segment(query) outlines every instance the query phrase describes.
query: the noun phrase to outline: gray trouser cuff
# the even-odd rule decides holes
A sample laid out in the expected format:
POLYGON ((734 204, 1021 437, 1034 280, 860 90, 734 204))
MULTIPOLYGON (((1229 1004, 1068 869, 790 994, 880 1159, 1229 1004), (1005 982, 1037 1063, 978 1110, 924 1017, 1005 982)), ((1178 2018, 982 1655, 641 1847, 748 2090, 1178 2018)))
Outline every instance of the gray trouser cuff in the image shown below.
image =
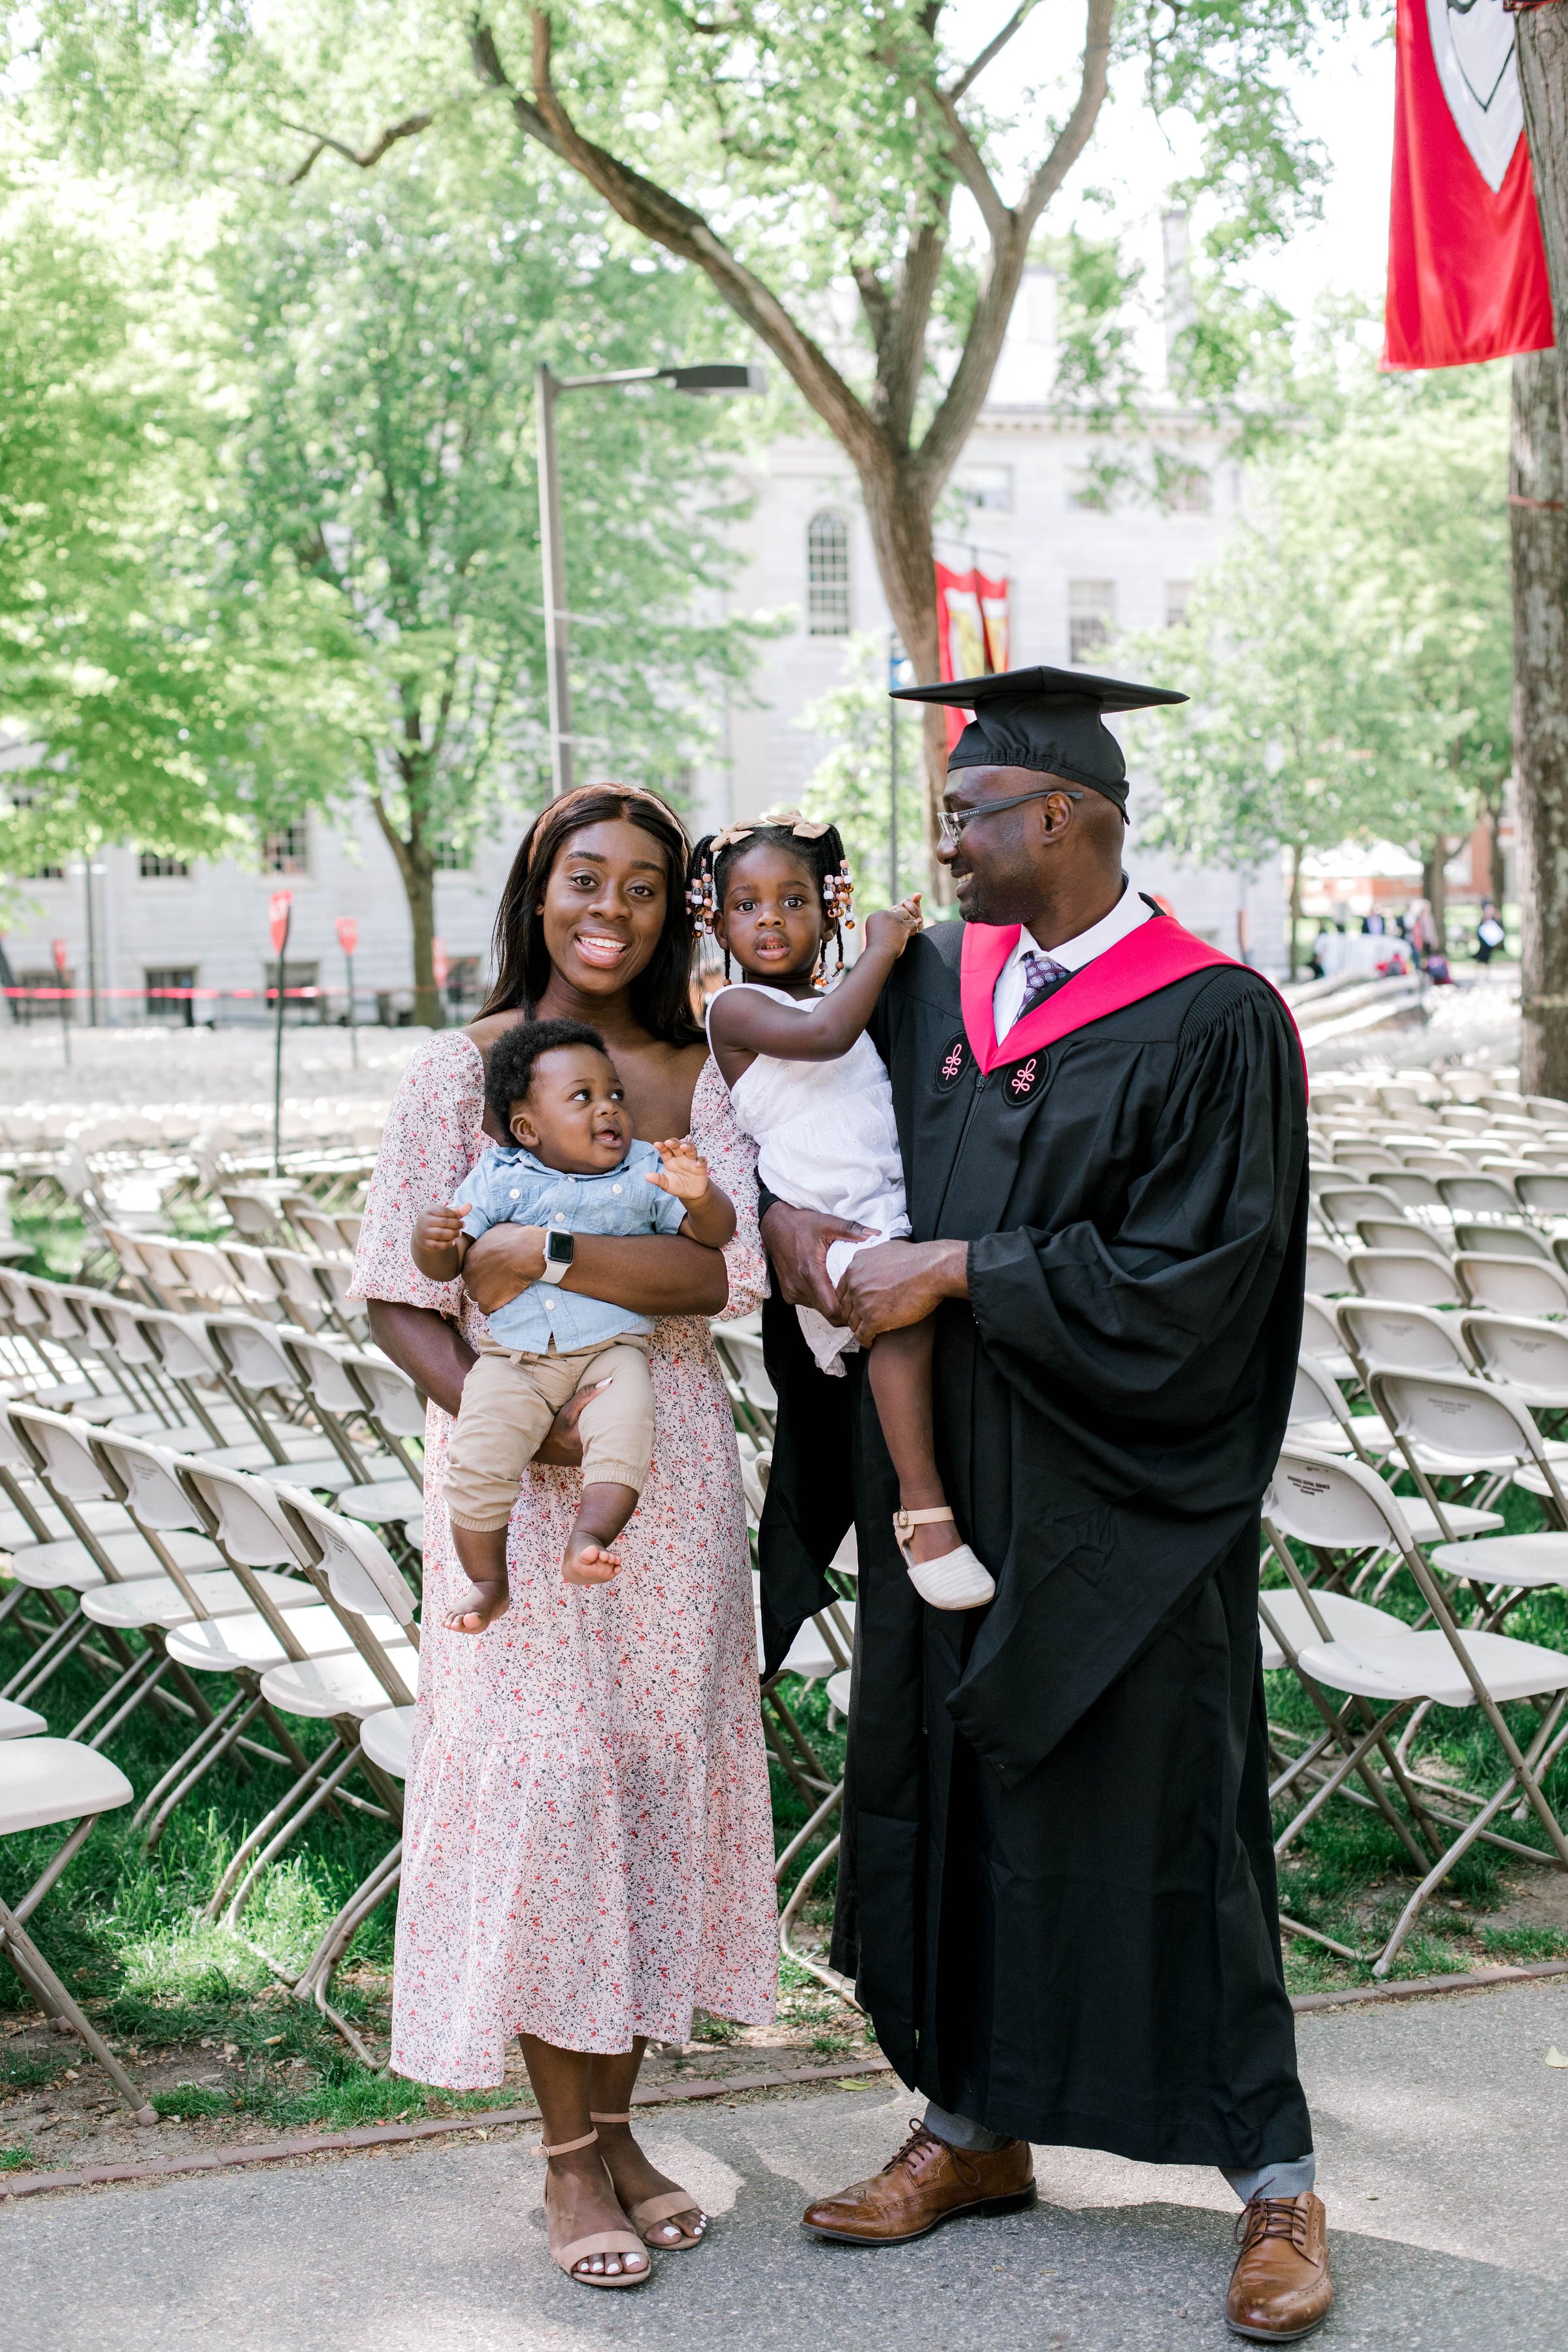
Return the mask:
POLYGON ((1222 2169, 1224 2178, 1244 2205, 1256 2197, 1288 2199, 1312 2190, 1316 2178, 1315 2155, 1310 2151, 1296 2160, 1283 2160, 1249 2170, 1222 2169))
POLYGON ((924 2119, 925 2129, 950 2147, 973 2153, 992 2152, 1009 2144, 1008 2137, 994 2133, 982 2124, 969 2117, 952 2114, 933 2103, 928 2103, 924 2119))

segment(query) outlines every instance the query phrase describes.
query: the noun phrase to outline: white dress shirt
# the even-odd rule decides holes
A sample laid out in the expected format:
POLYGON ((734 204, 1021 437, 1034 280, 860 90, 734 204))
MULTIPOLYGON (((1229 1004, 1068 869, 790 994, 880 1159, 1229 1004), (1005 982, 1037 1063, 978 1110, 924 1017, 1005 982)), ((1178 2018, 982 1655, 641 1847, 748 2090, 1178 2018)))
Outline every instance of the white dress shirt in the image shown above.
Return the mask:
POLYGON ((994 995, 994 1024, 998 1044, 1016 1024, 1028 996, 1023 960, 1031 952, 1045 956, 1074 973, 1150 919, 1156 909, 1123 877, 1122 896, 1109 914, 1079 935, 1047 950, 1041 948, 1026 928, 1021 928, 1017 942, 1008 957, 996 982, 994 995))

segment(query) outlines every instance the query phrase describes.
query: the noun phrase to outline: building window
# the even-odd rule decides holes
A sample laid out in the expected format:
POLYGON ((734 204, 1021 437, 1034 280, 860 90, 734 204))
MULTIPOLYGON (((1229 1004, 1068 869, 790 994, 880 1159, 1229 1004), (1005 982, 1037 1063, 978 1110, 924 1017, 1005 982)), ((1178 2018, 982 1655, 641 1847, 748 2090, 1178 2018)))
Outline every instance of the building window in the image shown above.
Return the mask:
POLYGON ((141 878, 184 878, 188 877, 190 869, 187 862, 142 850, 139 856, 139 874, 141 878))
POLYGON ((823 511, 812 517, 807 528, 807 634, 816 636, 842 636, 850 634, 848 530, 843 516, 823 511))
POLYGON ((75 976, 72 967, 60 971, 52 967, 24 969, 16 973, 15 985, 23 992, 11 998, 16 1019, 21 1022, 47 1021, 58 1022, 63 1018, 74 1018, 74 1009, 68 992, 74 991, 75 976), (63 1015, 61 992, 67 992, 63 1015))
POLYGON ((1173 581, 1165 583, 1165 626, 1170 629, 1184 625, 1187 618, 1193 583, 1188 581, 1173 581))
POLYGON ((264 872, 284 876, 303 876, 309 872, 309 828, 306 820, 300 820, 263 835, 262 864, 264 872))
POLYGON ((1009 467, 976 467, 965 468, 957 485, 960 496, 969 508, 995 511, 1011 511, 1013 505, 1013 469, 1009 467))
POLYGON ((1172 467, 1168 471, 1165 502, 1169 512, 1206 515, 1212 508, 1213 486, 1210 477, 1200 467, 1172 467))
MULTIPOLYGON (((320 987, 319 962, 288 960, 283 965, 284 1018, 308 1023, 321 1023, 327 1016, 327 998, 320 987)), ((275 1018, 279 981, 279 964, 272 959, 265 963, 265 992, 269 1013, 275 1018)))
POLYGON ((449 835, 437 835, 433 846, 433 863, 437 871, 468 871, 472 866, 472 853, 470 847, 458 844, 449 835))
POLYGON ((144 976, 145 1016, 151 1021, 159 1021, 188 1027, 194 1025, 193 998, 196 976, 194 967, 145 968, 144 976))
POLYGON ((24 881, 61 881, 66 878, 64 866, 57 864, 44 864, 16 877, 24 881))
POLYGON ((1088 662, 1104 648, 1112 634, 1115 617, 1115 583, 1106 580, 1079 581, 1068 583, 1068 660, 1075 665, 1088 662))

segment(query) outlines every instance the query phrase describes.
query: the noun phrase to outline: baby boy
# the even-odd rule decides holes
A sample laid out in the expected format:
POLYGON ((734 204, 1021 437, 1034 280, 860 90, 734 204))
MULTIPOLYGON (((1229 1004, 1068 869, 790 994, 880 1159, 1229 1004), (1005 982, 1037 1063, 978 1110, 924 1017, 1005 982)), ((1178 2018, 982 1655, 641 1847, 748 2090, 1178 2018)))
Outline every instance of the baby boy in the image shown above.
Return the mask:
POLYGON ((561 1406, 582 1389, 596 1391, 578 1421, 583 1444, 583 1495, 562 1565, 566 1582, 587 1585, 611 1580, 621 1563, 611 1547, 633 1513, 650 1465, 654 1403, 647 1356, 650 1318, 568 1287, 575 1234, 675 1234, 721 1249, 735 1233, 734 1210, 689 1142, 634 1143, 622 1087, 598 1033, 580 1022, 521 1023, 495 1043, 487 1067, 487 1102, 514 1143, 485 1151, 446 1207, 424 1211, 416 1223, 411 1253, 421 1274, 441 1283, 458 1277, 469 1243, 493 1224, 508 1222, 539 1230, 544 1273, 494 1312, 465 1383, 448 1459, 446 1495, 459 1560, 472 1582, 444 1619, 450 1629, 479 1633, 508 1607, 507 1529, 523 1467, 533 1459, 561 1406))

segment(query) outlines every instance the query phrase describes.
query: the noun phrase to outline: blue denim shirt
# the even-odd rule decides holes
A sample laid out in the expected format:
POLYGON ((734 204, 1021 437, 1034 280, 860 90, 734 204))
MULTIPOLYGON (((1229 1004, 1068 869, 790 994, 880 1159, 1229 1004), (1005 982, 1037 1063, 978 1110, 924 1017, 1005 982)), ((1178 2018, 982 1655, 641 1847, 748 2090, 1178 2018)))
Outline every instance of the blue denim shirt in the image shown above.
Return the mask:
MULTIPOLYGON (((575 1175, 551 1169, 521 1147, 491 1147, 485 1151, 455 1192, 451 1205, 467 1210, 462 1227, 470 1239, 505 1221, 580 1234, 624 1235, 678 1233, 686 1218, 684 1202, 645 1180, 662 1166, 655 1148, 635 1141, 620 1166, 597 1175, 575 1175)), ((608 1343, 622 1333, 651 1331, 652 1318, 559 1286, 535 1282, 489 1317, 489 1337, 501 1347, 534 1353, 547 1352, 552 1341, 562 1353, 608 1343)))

